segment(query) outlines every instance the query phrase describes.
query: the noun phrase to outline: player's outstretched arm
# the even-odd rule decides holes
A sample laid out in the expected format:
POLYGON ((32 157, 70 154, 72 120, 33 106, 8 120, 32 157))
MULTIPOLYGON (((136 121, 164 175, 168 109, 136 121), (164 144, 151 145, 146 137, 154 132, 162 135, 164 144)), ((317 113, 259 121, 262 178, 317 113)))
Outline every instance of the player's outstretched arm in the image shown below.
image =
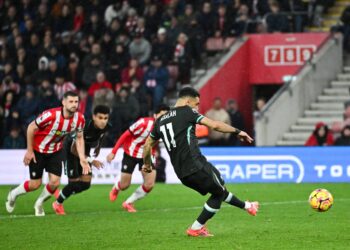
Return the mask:
POLYGON ((157 140, 155 140, 151 137, 149 136, 146 141, 144 146, 143 157, 144 165, 142 169, 143 171, 148 173, 152 172, 151 161, 151 151, 153 147, 157 144, 157 140))
POLYGON ((212 120, 206 117, 204 117, 200 122, 200 124, 207 126, 209 128, 219 132, 226 133, 232 133, 236 135, 241 141, 245 141, 249 143, 251 143, 253 142, 253 138, 252 138, 245 132, 233 127, 232 126, 220 121, 218 121, 212 120))
POLYGON ((76 147, 77 151, 80 161, 80 165, 81 165, 83 169, 83 173, 84 175, 89 173, 91 170, 90 166, 86 158, 85 153, 85 144, 83 136, 83 132, 81 131, 82 132, 77 132, 76 143, 76 147))
POLYGON ((117 141, 113 149, 112 148, 112 152, 107 155, 107 162, 110 163, 111 163, 117 153, 118 149, 123 145, 126 139, 132 136, 132 135, 129 130, 126 130, 120 137, 117 141))
POLYGON ((27 129, 27 150, 25 154, 23 162, 24 162, 25 166, 28 166, 32 160, 36 163, 35 155, 34 152, 33 148, 34 136, 34 132, 40 128, 36 125, 35 121, 32 121, 29 125, 27 129))

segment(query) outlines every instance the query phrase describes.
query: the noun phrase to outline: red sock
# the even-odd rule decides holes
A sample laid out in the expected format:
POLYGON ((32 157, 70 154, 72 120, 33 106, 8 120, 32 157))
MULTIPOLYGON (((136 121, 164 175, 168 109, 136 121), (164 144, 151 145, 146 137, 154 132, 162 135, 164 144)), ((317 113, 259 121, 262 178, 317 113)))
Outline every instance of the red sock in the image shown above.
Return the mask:
POLYGON ((26 192, 30 192, 29 185, 29 180, 28 180, 24 182, 24 188, 26 192))
POLYGON ((153 188, 148 189, 143 185, 142 184, 142 188, 144 192, 149 193, 152 189, 153 188))
POLYGON ((48 183, 46 186, 47 191, 51 194, 52 194, 56 191, 54 189, 53 191, 49 185, 48 183))

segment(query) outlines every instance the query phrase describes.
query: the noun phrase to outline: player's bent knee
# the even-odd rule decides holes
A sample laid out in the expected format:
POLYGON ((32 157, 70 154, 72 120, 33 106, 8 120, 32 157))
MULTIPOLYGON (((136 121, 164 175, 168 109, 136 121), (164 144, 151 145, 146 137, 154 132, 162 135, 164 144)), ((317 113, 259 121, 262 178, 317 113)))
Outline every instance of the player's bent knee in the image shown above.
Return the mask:
POLYGON ((49 181, 49 186, 53 189, 57 189, 59 187, 60 183, 60 181, 59 180, 55 180, 53 181, 49 181))
POLYGON ((42 181, 40 180, 31 180, 30 183, 30 190, 35 190, 39 189, 42 183, 42 181))

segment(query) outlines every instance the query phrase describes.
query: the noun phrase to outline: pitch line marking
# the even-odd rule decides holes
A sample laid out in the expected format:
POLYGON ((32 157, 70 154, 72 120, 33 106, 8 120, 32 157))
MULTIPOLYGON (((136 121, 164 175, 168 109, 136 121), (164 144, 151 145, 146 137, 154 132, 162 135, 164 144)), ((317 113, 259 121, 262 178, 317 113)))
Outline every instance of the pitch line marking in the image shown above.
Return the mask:
MULTIPOLYGON (((172 211, 191 210, 200 209, 204 207, 202 206, 194 206, 192 207, 173 208, 153 209, 149 209, 141 210, 141 213, 154 212, 167 212, 172 211)), ((280 205, 298 204, 305 203, 305 204, 309 201, 301 200, 295 200, 293 201, 281 201, 261 202, 260 204, 261 206, 280 205)), ((118 210, 114 211, 103 211, 75 213, 71 213, 67 216, 72 215, 92 215, 96 214, 115 213, 125 213, 127 212, 121 210, 118 210)), ((37 217, 33 214, 28 214, 26 215, 2 215, 0 216, 0 220, 3 219, 15 219, 28 218, 37 217)), ((350 201, 350 198, 339 198, 335 200, 338 201, 350 201)), ((58 216, 55 214, 48 214, 45 216, 40 218, 50 217, 53 216, 58 216)), ((224 204, 221 206, 224 208, 232 207, 232 206, 224 204)))

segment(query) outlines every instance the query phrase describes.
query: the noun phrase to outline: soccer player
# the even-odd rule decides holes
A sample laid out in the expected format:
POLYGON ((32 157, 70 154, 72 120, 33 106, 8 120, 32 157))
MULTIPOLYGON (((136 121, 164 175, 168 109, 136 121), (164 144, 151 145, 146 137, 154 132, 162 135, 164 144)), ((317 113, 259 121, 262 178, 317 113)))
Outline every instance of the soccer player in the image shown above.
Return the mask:
MULTIPOLYGON (((64 146, 67 156, 66 173, 69 179, 69 183, 59 192, 57 189, 55 193, 57 200, 53 202, 52 206, 57 215, 65 215, 63 204, 63 202, 73 194, 77 194, 87 190, 90 188, 92 175, 91 172, 87 174, 82 174, 82 166, 80 165, 79 158, 76 151, 76 134, 72 133, 65 141, 64 146)), ((84 130, 85 152, 86 158, 90 164, 98 169, 104 166, 101 161, 91 159, 90 152, 91 148, 94 148, 94 158, 99 155, 100 150, 104 136, 107 131, 111 126, 108 122, 110 111, 109 107, 104 105, 99 105, 94 108, 92 120, 87 121, 84 130)))
POLYGON ((54 108, 45 111, 29 124, 27 131, 27 149, 23 161, 25 166, 29 166, 30 179, 19 185, 8 193, 6 204, 6 208, 9 213, 12 213, 15 207, 15 202, 18 196, 25 194, 32 191, 36 190, 41 186, 43 173, 44 169, 48 172, 49 182, 44 188, 42 192, 36 201, 34 207, 36 216, 44 216, 43 202, 49 199, 51 195, 55 192, 60 183, 60 178, 62 171, 62 167, 67 159, 62 145, 64 137, 68 134, 75 131, 77 134, 77 149, 81 165, 85 175, 91 171, 90 167, 85 157, 84 150, 83 130, 85 123, 84 117, 81 113, 77 112, 79 101, 78 94, 69 91, 64 94, 62 102, 63 107, 54 108))
MULTIPOLYGON (((143 150, 144 144, 152 129, 157 118, 168 111, 169 107, 161 104, 157 109, 153 117, 148 117, 140 118, 125 131, 116 143, 111 153, 107 156, 107 160, 109 163, 114 159, 118 149, 123 144, 124 154, 122 162, 121 175, 120 181, 117 181, 110 192, 110 201, 115 201, 119 192, 125 190, 130 186, 132 175, 136 165, 138 165, 140 172, 143 165, 143 150)), ((141 172, 144 180, 143 185, 139 186, 131 196, 126 201, 122 203, 122 207, 129 212, 137 212, 133 204, 136 201, 146 196, 152 189, 154 185, 156 176, 156 172, 153 168, 149 173, 141 172)))
POLYGON ((227 203, 245 210, 250 214, 255 216, 259 207, 259 202, 243 202, 225 188, 224 183, 218 170, 201 154, 195 134, 195 128, 196 124, 201 124, 220 132, 227 133, 233 133, 240 139, 251 143, 253 140, 247 133, 222 122, 212 120, 202 115, 197 112, 200 100, 200 95, 194 88, 186 87, 179 92, 179 97, 174 108, 158 119, 157 120, 151 133, 144 146, 144 164, 143 171, 148 172, 152 171, 151 162, 151 148, 156 144, 159 139, 162 139, 170 156, 176 174, 184 185, 198 192, 202 195, 211 194, 198 218, 187 231, 187 234, 194 237, 201 236, 205 237, 212 236, 207 230, 205 225, 207 221, 215 215, 219 210, 223 201, 227 203))

